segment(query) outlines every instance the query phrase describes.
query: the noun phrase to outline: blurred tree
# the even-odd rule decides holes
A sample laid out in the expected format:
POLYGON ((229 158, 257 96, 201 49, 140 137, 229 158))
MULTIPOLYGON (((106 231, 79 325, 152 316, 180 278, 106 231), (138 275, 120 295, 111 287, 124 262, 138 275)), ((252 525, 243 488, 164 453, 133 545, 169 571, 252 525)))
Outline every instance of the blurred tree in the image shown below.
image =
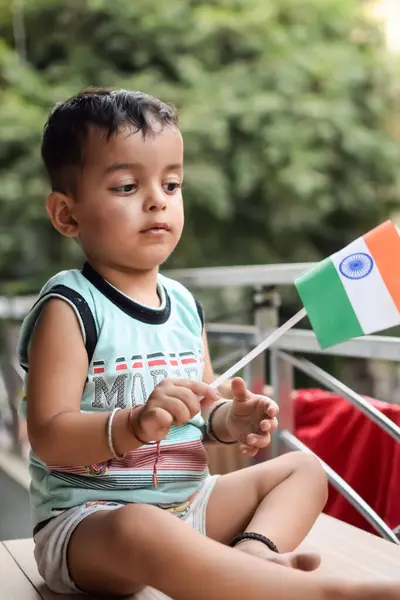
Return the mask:
POLYGON ((393 76, 377 27, 364 18, 357 0, 169 0, 31 0, 25 4, 18 42, 9 0, 0 1, 0 282, 12 282, 14 292, 22 285, 35 289, 51 272, 77 263, 78 248, 51 230, 42 204, 48 188, 39 158, 40 134, 50 105, 92 84, 145 90, 179 106, 186 147, 185 199, 186 205, 186 231, 181 246, 170 260, 171 267, 313 260, 334 251, 387 216, 399 200, 398 176, 399 146, 384 126, 392 108, 393 76))

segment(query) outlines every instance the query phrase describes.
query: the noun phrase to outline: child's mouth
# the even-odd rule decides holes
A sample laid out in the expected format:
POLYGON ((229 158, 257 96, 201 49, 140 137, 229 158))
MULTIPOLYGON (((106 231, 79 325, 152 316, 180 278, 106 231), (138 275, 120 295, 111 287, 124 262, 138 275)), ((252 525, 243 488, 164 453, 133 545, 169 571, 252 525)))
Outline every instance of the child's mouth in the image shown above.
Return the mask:
POLYGON ((159 235, 167 233, 170 231, 170 226, 166 223, 157 223, 141 231, 141 233, 145 233, 150 234, 159 235))

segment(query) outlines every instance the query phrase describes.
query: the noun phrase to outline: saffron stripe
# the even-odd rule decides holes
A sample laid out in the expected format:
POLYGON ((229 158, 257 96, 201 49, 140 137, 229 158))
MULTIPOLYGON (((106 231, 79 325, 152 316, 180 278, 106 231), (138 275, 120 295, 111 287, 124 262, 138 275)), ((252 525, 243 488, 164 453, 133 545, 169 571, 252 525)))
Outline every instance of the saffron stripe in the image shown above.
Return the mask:
POLYGON ((394 224, 388 221, 363 236, 365 242, 374 260, 382 278, 394 302, 398 311, 400 312, 400 278, 399 273, 400 251, 400 236, 394 224))

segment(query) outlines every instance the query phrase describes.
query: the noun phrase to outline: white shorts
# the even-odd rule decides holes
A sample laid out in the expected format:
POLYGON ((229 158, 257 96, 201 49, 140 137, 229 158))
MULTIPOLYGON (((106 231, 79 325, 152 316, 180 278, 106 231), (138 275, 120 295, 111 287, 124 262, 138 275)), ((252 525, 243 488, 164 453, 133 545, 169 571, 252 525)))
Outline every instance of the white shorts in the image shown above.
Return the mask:
MULTIPOLYGON (((67 594, 82 594, 72 580, 69 574, 67 560, 67 549, 69 541, 73 532, 80 522, 84 520, 88 515, 100 510, 115 510, 124 505, 116 502, 100 503, 89 503, 66 510, 61 514, 53 519, 34 536, 35 546, 34 554, 40 574, 48 586, 53 592, 67 594)), ((209 498, 219 476, 210 474, 204 481, 192 503, 188 507, 186 511, 177 510, 176 514, 201 534, 206 535, 206 510, 209 498)), ((135 596, 135 600, 167 600, 167 596, 151 587, 146 587, 135 596)))

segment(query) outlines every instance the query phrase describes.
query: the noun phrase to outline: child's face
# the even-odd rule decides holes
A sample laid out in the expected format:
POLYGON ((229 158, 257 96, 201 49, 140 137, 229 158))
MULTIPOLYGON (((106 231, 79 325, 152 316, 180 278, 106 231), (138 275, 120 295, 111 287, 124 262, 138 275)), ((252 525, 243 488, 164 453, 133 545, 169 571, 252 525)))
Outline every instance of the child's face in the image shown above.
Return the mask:
POLYGON ((112 267, 140 270, 153 270, 167 259, 175 248, 181 236, 184 220, 181 187, 183 176, 183 142, 180 132, 175 128, 161 126, 155 135, 148 134, 144 139, 141 132, 135 133, 128 127, 107 140, 103 131, 94 127, 89 131, 84 154, 84 167, 77 180, 73 217, 77 223, 78 238, 87 258, 95 264, 102 264, 112 267))

